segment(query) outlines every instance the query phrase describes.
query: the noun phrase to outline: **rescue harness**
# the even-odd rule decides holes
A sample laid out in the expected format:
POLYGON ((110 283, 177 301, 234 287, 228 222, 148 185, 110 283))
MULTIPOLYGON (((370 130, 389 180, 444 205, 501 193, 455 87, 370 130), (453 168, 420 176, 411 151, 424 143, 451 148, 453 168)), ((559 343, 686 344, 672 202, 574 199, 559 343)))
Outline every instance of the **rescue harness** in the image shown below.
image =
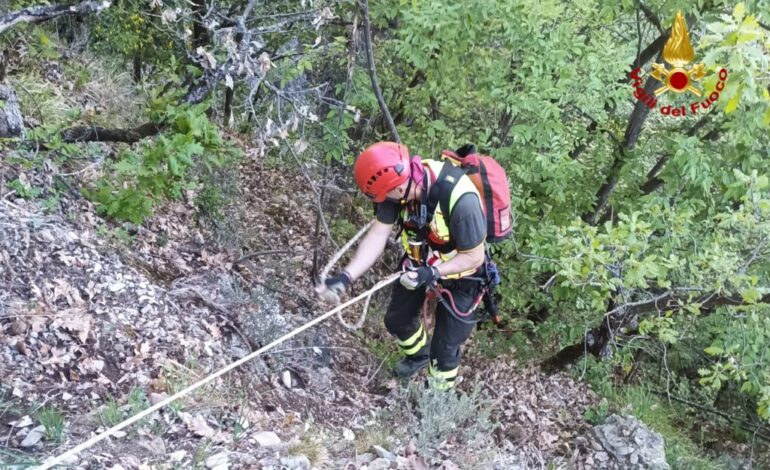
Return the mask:
MULTIPOLYGON (((455 166, 449 162, 446 162, 428 191, 428 175, 423 179, 421 200, 415 205, 414 210, 407 209, 407 220, 401 219, 399 234, 406 233, 406 254, 402 262, 402 269, 407 270, 418 266, 434 264, 439 258, 429 259, 428 239, 432 217, 439 204, 446 206, 440 199, 448 199, 454 186, 465 173, 462 169, 455 166)), ((483 268, 484 276, 465 275, 461 276, 455 275, 455 279, 460 279, 480 282, 480 288, 469 310, 463 311, 458 308, 451 291, 437 282, 428 286, 422 310, 424 321, 428 324, 428 307, 431 300, 438 300, 454 318, 465 324, 476 324, 490 319, 497 325, 500 321, 498 307, 494 296, 496 286, 500 284, 500 277, 498 269, 487 248, 483 268), (484 302, 483 314, 472 318, 474 312, 482 301, 484 302)), ((450 215, 447 207, 445 217, 450 215)))

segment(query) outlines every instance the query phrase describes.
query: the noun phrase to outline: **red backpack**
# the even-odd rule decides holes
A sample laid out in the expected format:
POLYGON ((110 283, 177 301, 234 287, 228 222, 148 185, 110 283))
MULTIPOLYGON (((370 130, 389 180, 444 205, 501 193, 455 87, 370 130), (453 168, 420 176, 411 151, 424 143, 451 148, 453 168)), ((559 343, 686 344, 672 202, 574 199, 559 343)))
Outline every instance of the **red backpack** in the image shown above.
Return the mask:
MULTIPOLYGON (((505 171, 499 163, 489 156, 478 154, 475 145, 469 144, 459 148, 456 152, 449 150, 442 150, 442 159, 447 160, 462 169, 475 185, 480 195, 487 222, 487 242, 494 243, 502 241, 509 237, 512 232, 513 224, 509 183, 505 171)), ((449 214, 448 210, 442 208, 442 212, 449 214)))

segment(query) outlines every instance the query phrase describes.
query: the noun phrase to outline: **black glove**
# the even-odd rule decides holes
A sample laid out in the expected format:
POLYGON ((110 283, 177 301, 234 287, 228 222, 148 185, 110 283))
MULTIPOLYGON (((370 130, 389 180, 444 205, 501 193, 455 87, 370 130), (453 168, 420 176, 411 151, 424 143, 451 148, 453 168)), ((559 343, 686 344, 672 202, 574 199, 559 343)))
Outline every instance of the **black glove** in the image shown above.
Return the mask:
POLYGON ((346 290, 350 288, 352 284, 352 280, 351 276, 344 270, 333 276, 329 277, 325 279, 325 284, 326 288, 333 291, 339 295, 343 294, 346 290))
POLYGON ((422 266, 411 271, 402 274, 400 278, 400 282, 406 289, 413 290, 426 285, 432 284, 440 278, 440 274, 437 268, 432 266, 422 266))

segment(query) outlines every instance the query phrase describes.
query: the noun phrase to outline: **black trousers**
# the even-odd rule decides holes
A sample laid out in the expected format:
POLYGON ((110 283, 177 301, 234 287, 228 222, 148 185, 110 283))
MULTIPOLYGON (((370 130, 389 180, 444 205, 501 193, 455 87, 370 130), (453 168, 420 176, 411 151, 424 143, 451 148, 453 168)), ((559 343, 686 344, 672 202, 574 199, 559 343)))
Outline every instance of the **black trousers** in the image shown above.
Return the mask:
MULTIPOLYGON (((470 335, 475 325, 461 322, 450 313, 444 303, 438 302, 436 306, 435 325, 429 351, 431 362, 440 371, 449 371, 458 368, 461 355, 461 346, 470 335)), ((393 287, 391 300, 384 319, 387 330, 403 342, 412 337, 422 328, 421 321, 422 307, 426 292, 425 287, 409 291, 397 281, 393 287)), ((471 307, 482 286, 481 281, 468 279, 440 280, 443 287, 451 292, 456 307, 466 313, 471 307)), ((464 319, 467 321, 475 320, 475 312, 464 319)), ((425 354, 424 349, 416 354, 425 354)))

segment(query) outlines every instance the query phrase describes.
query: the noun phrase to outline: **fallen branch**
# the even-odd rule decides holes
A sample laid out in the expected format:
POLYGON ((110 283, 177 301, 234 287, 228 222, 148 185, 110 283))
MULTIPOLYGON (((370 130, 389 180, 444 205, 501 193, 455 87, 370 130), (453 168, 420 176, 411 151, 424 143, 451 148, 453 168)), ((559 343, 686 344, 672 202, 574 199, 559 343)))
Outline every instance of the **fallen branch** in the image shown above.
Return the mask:
MULTIPOLYGON (((747 304, 740 295, 734 295, 724 296, 717 293, 702 294, 691 301, 686 293, 693 290, 680 288, 668 290, 648 299, 624 304, 616 307, 611 302, 607 312, 603 315, 601 324, 585 334, 583 340, 578 343, 565 347, 557 353, 544 361, 542 365, 545 370, 551 371, 560 369, 576 361, 588 353, 596 357, 604 357, 607 353, 607 348, 617 332, 639 317, 668 310, 677 310, 683 301, 698 305, 702 315, 708 314, 720 306, 737 306, 747 304)), ((770 303, 770 293, 759 299, 757 303, 770 303)))
POLYGON ((158 123, 151 122, 129 129, 114 129, 99 127, 95 127, 79 126, 61 130, 62 141, 67 143, 82 142, 115 142, 134 143, 146 137, 152 136, 161 131, 164 126, 158 123))
POLYGON ((112 3, 108 0, 101 1, 86 1, 78 4, 72 5, 38 6, 26 8, 9 13, 0 19, 0 34, 14 26, 21 23, 37 23, 63 16, 78 15, 88 13, 97 13, 109 7, 112 3))
POLYGON ((234 262, 233 264, 236 265, 248 259, 261 256, 268 255, 284 254, 288 254, 292 252, 291 250, 266 250, 264 251, 255 252, 244 255, 234 262))
MULTIPOLYGON (((166 127, 164 123, 148 122, 133 128, 128 129, 79 126, 65 129, 61 131, 62 141, 67 143, 84 142, 113 142, 134 143, 144 138, 156 135, 166 127)), ((198 84, 190 89, 181 101, 187 104, 195 104, 203 101, 215 84, 223 78, 225 74, 224 67, 204 76, 198 84)))

